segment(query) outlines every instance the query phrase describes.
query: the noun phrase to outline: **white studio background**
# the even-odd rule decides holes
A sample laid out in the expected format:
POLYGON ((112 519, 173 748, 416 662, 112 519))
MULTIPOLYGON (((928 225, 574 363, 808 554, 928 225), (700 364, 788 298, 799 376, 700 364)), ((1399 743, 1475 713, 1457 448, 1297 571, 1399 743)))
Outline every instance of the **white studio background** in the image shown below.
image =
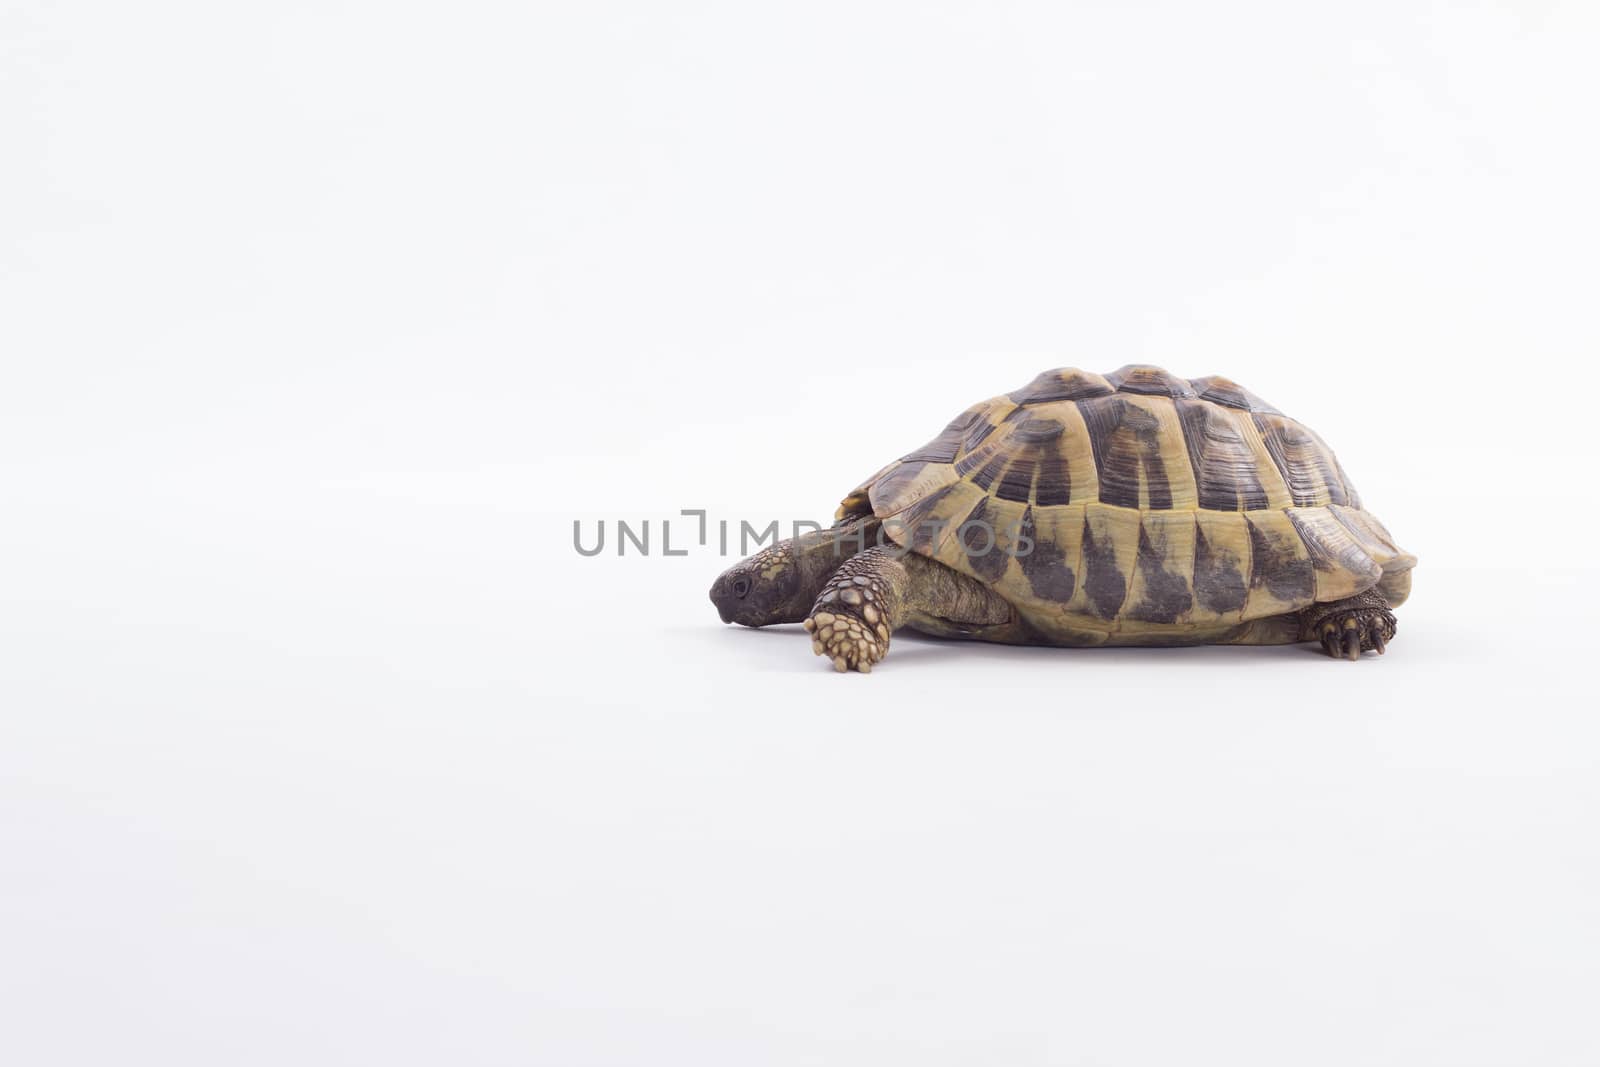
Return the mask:
POLYGON ((1587 3, 536 4, 9 2, 0 6, 0 453, 7 504, 0 539, 0 1056, 12 1064, 433 1064, 1586 1065, 1600 1061, 1600 732, 1592 696, 1600 189, 1600 9, 1587 3), (794 629, 723 628, 704 595, 724 558, 660 556, 660 520, 692 507, 729 520, 824 519, 859 478, 932 436, 956 411, 1060 364, 1105 371, 1132 361, 1234 377, 1327 437, 1373 509, 1423 562, 1388 656, 1342 665, 1300 648, 1064 651, 901 640, 872 676, 835 676, 794 629), (572 521, 652 520, 652 556, 577 555, 572 521))

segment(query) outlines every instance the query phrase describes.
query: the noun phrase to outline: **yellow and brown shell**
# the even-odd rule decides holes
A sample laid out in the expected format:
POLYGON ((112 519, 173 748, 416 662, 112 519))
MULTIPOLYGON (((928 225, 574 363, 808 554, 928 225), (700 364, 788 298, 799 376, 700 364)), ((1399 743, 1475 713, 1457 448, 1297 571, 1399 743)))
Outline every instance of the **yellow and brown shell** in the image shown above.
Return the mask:
POLYGON ((1047 370, 1022 389, 973 405, 929 443, 884 468, 843 500, 838 517, 874 512, 896 542, 989 584, 1037 628, 1060 633, 1137 636, 1234 627, 1380 587, 1393 606, 1405 598, 1415 558, 1397 547, 1382 524, 1362 508, 1357 492, 1330 449, 1316 434, 1224 377, 1185 380, 1154 366, 1134 365, 1105 376, 1073 369, 1047 370))

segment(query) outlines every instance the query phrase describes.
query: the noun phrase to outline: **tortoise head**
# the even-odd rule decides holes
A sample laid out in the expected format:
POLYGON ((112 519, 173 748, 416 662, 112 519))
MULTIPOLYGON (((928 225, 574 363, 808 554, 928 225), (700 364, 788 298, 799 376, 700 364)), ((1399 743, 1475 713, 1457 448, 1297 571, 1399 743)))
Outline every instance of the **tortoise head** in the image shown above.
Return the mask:
POLYGON ((779 542, 730 568, 717 578, 710 590, 710 597, 724 622, 756 627, 785 622, 797 622, 805 618, 818 591, 808 579, 809 570, 792 539, 779 542))

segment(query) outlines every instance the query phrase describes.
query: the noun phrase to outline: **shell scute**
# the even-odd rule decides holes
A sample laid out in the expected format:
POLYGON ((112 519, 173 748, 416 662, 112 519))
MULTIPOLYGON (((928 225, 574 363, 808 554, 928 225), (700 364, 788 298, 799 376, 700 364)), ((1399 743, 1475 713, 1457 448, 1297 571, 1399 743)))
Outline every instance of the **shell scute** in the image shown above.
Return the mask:
POLYGON ((1170 400, 1146 396, 1120 394, 1079 402, 1098 475, 1098 501, 1109 505, 1150 510, 1197 507, 1198 497, 1193 470, 1189 465, 1177 411, 1170 400))
POLYGON ((1110 395, 1115 389, 1104 376, 1073 368, 1060 368, 1040 373, 1027 386, 1008 395, 1017 404, 1037 404, 1110 395))
POLYGON ((1137 622, 1172 624, 1189 617, 1194 605, 1193 577, 1196 541, 1196 525, 1193 511, 1149 512, 1142 515, 1133 576, 1124 617, 1137 622))
POLYGON ((1286 483, 1294 507, 1318 507, 1330 504, 1359 506, 1359 500, 1347 484, 1347 479, 1327 445, 1309 428, 1280 414, 1253 413, 1251 417, 1259 431, 1270 456, 1286 483))
POLYGON ((1105 381, 1118 392, 1174 398, 1193 398, 1198 395, 1189 381, 1168 372, 1162 368, 1153 365, 1129 364, 1105 376, 1105 381))
POLYGON ((1252 557, 1249 532, 1243 516, 1236 513, 1197 511, 1195 515, 1196 529, 1193 582, 1196 594, 1193 618, 1209 622, 1241 622, 1248 602, 1252 557))
POLYGON ((1246 617, 1260 617, 1297 610, 1314 602, 1316 593, 1315 574, 1309 551, 1287 513, 1282 511, 1263 511, 1240 514, 1247 528, 1251 557, 1249 590, 1245 612, 1246 617))
POLYGON ((1316 601, 1327 602, 1351 596, 1376 584, 1383 575, 1382 567, 1361 547, 1348 530, 1326 507, 1312 508, 1291 508, 1286 512, 1307 548, 1313 566, 1316 601))
POLYGON ((1019 568, 1031 594, 1039 601, 1064 605, 1071 600, 1076 589, 1076 575, 1078 542, 1057 537, 1052 531, 1041 533, 1035 521, 1032 507, 1025 510, 1019 525, 1019 553, 1017 557, 1019 568))
POLYGON ((1196 479, 1199 507, 1206 510, 1245 511, 1289 505, 1290 495, 1254 423, 1236 412, 1202 400, 1178 400, 1176 404, 1190 465, 1196 479))
POLYGON ((1260 412, 1270 414, 1282 414, 1276 408, 1228 378, 1216 374, 1202 378, 1192 379, 1189 384, 1200 398, 1228 407, 1250 412, 1260 412))
POLYGON ((1090 505, 1085 508, 1081 548, 1083 563, 1083 577, 1077 597, 1079 612, 1110 622, 1118 617, 1127 598, 1130 579, 1134 570, 1139 538, 1139 512, 1127 509, 1090 505))

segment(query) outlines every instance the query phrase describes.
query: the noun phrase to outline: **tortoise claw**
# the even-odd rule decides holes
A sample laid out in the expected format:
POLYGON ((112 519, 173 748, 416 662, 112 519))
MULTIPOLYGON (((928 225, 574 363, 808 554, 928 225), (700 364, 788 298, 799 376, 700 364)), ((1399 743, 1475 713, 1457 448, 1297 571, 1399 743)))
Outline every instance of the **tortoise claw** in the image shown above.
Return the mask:
POLYGON ((1393 639, 1396 628, 1394 617, 1387 609, 1363 606, 1358 609, 1324 618, 1318 626, 1316 635, 1327 655, 1336 659, 1358 660, 1364 651, 1385 652, 1389 641, 1393 639))

